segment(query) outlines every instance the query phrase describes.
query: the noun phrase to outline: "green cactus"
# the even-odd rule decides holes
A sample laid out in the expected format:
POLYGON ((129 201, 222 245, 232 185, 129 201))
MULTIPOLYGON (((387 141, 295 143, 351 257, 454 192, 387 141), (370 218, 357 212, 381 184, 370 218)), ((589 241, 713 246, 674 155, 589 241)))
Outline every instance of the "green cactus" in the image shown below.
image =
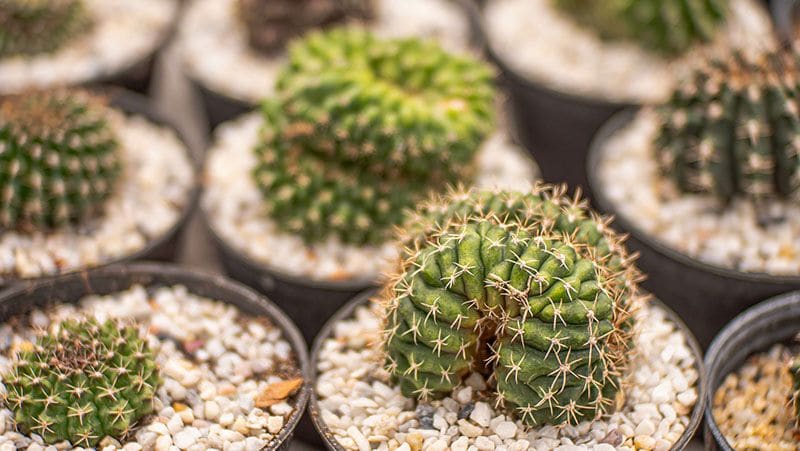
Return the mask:
POLYGON ((658 109, 663 124, 654 145, 661 169, 683 192, 709 194, 726 202, 737 195, 757 199, 797 196, 800 191, 800 113, 798 109, 800 58, 795 52, 780 50, 750 60, 739 53, 727 61, 715 61, 695 72, 693 77, 676 90, 669 102, 658 109))
POLYGON ((86 33, 92 27, 92 21, 82 0, 0 0, 0 58, 14 56, 30 56, 57 51, 70 41, 86 33))
POLYGON ((506 406, 528 424, 561 424, 593 419, 613 408, 630 341, 636 284, 640 278, 616 235, 579 200, 564 198, 562 190, 539 186, 529 193, 484 191, 457 194, 422 208, 418 216, 408 220, 412 227, 403 237, 409 254, 381 297, 386 312, 383 344, 388 369, 404 395, 422 400, 447 396, 472 371, 485 371, 493 376, 498 403, 506 406))
POLYGON ((161 381, 153 353, 137 327, 109 320, 101 324, 93 319, 66 320, 38 339, 31 349, 19 352, 11 370, 2 377, 6 388, 5 402, 12 412, 19 431, 38 434, 48 445, 68 440, 73 446, 94 447, 105 437, 121 439, 128 435, 142 417, 152 412, 155 393, 161 381))
POLYGON ((603 39, 629 41, 638 44, 650 50, 669 56, 682 54, 694 45, 712 40, 717 30, 727 17, 730 0, 553 0, 557 8, 566 13, 578 23, 595 30, 603 39))
POLYGON ((100 212, 106 199, 112 191, 121 168, 115 139, 108 123, 104 118, 105 108, 102 101, 82 92, 59 91, 55 92, 36 92, 7 98, 0 103, 0 229, 41 230, 75 223, 100 212))
POLYGON ((256 151, 258 162, 254 177, 263 194, 266 211, 287 231, 300 235, 310 243, 334 236, 347 243, 358 244, 379 243, 386 239, 392 227, 402 222, 404 211, 433 190, 440 190, 448 184, 472 179, 476 151, 493 128, 494 94, 491 69, 477 60, 448 54, 435 44, 413 39, 382 40, 364 31, 347 28, 312 34, 292 47, 288 66, 284 69, 277 87, 277 100, 265 102, 263 109, 265 122, 256 151))

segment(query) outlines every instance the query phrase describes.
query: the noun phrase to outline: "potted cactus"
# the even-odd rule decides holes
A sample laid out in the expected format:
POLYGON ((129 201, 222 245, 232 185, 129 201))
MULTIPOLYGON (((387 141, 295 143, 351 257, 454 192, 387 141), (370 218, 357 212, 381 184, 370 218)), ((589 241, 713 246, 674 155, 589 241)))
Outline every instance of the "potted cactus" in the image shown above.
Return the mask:
POLYGON ((633 235, 632 246, 642 254, 641 267, 653 276, 647 287, 688 319, 690 325, 704 347, 726 322, 749 306, 765 298, 800 287, 800 248, 796 239, 800 234, 800 210, 798 206, 800 159, 797 152, 800 133, 796 82, 800 66, 797 52, 783 49, 750 55, 738 52, 726 58, 711 61, 697 68, 667 102, 614 118, 597 138, 590 159, 590 177, 597 202, 605 211, 617 214, 620 227, 633 235))
POLYGON ((208 222, 225 255, 228 268, 237 278, 259 287, 284 308, 311 340, 328 317, 353 295, 375 283, 378 276, 397 252, 390 231, 403 220, 404 212, 431 191, 443 191, 449 183, 505 184, 526 189, 536 176, 532 162, 494 130, 495 98, 490 67, 476 60, 450 54, 436 44, 414 38, 382 39, 362 29, 344 28, 310 34, 293 46, 276 87, 276 98, 265 100, 260 113, 248 114, 219 128, 209 154, 202 205, 208 222))
POLYGON ((4 387, 0 404, 0 446, 18 449, 73 448, 116 449, 278 449, 289 440, 308 399, 306 380, 307 360, 305 344, 295 326, 275 306, 248 289, 220 278, 153 263, 107 268, 40 281, 6 291, 0 299, 3 315, 0 378, 4 387))
POLYGON ((0 102, 0 275, 0 287, 27 279, 74 271, 119 260, 145 257, 170 258, 175 249, 175 238, 193 203, 196 173, 186 147, 171 129, 153 120, 158 120, 129 93, 112 91, 105 96, 78 90, 33 91, 3 98, 0 102))
POLYGON ((211 128, 223 122, 255 108, 262 99, 271 95, 280 69, 286 61, 286 46, 291 39, 299 37, 312 30, 357 23, 386 37, 415 36, 435 39, 454 50, 466 51, 470 37, 468 24, 452 0, 200 0, 190 4, 180 26, 179 46, 185 72, 198 88, 202 96, 211 128))
POLYGON ((19 93, 32 89, 42 89, 56 86, 77 85, 98 82, 118 84, 139 92, 147 92, 152 74, 156 52, 169 37, 173 21, 178 16, 179 0, 145 0, 133 2, 121 0, 2 0, 0 4, 0 95, 19 93))
POLYGON ((565 188, 538 186, 527 192, 483 191, 457 192, 423 206, 399 233, 407 251, 381 293, 368 304, 369 295, 357 298, 329 322, 313 346, 312 367, 316 373, 311 409, 312 418, 332 449, 350 449, 367 441, 393 449, 401 446, 413 449, 551 449, 580 445, 582 449, 625 447, 640 449, 682 449, 697 428, 702 414, 702 364, 697 344, 679 318, 657 301, 647 302, 637 286, 640 276, 618 236, 578 198, 564 196, 565 188))
POLYGON ((532 153, 541 166, 544 179, 555 183, 567 182, 573 186, 588 188, 584 162, 591 139, 597 130, 610 116, 629 105, 639 105, 664 99, 674 84, 676 69, 698 48, 754 47, 770 40, 771 24, 765 8, 755 0, 690 1, 656 0, 639 1, 549 0, 488 0, 482 11, 471 7, 473 17, 490 58, 500 67, 509 90, 519 139, 532 153), (577 163, 565 166, 564 159, 577 163))

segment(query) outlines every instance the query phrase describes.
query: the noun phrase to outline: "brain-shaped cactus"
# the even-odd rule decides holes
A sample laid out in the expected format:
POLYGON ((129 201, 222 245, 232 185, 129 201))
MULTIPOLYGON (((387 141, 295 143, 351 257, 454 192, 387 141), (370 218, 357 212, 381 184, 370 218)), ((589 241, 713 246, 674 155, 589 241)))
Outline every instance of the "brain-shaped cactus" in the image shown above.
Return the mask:
POLYGON ((384 348, 389 372, 398 383, 404 395, 424 400, 448 395, 470 373, 476 371, 492 375, 498 400, 528 424, 561 424, 593 419, 613 407, 628 351, 638 275, 616 237, 599 218, 590 213, 582 203, 562 197, 561 191, 539 186, 530 193, 486 192, 461 193, 425 207, 405 237, 409 252, 396 277, 381 296, 386 309, 384 348))
POLYGON ((18 55, 27 56, 56 51, 72 40, 88 32, 92 22, 88 15, 83 0, 0 0, 0 57, 14 56, 18 55))
POLYGON ((12 370, 2 378, 6 388, 5 402, 12 411, 18 428, 23 432, 38 434, 48 445, 66 440, 75 446, 94 447, 105 437, 123 438, 133 429, 139 419, 152 412, 154 395, 161 381, 153 354, 137 327, 110 321, 100 323, 92 319, 63 321, 47 334, 40 337, 32 349, 21 351, 14 362, 12 370))

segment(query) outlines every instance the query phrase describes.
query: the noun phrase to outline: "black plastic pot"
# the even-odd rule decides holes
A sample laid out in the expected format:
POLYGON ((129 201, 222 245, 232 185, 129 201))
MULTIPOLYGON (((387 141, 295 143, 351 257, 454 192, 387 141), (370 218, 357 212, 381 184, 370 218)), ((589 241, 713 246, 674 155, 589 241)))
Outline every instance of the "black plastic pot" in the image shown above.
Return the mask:
POLYGON ((595 203, 605 213, 615 215, 614 226, 629 235, 628 248, 641 254, 637 264, 648 277, 643 285, 684 318, 702 346, 706 348, 719 330, 739 313, 766 298, 800 288, 800 276, 776 276, 758 273, 747 273, 703 263, 672 248, 646 233, 619 213, 607 196, 598 172, 604 146, 612 135, 630 123, 637 111, 631 110, 619 114, 609 121, 600 131, 592 144, 588 159, 588 175, 595 203))
POLYGON ((287 449, 295 428, 302 416, 311 391, 310 370, 306 345, 296 327, 282 311, 265 298, 245 287, 221 276, 182 269, 176 266, 153 263, 138 263, 127 265, 119 265, 25 283, 0 293, 0 321, 6 321, 12 316, 25 313, 35 307, 44 307, 53 303, 74 303, 88 295, 102 295, 123 291, 136 284, 142 285, 147 288, 180 285, 185 286, 191 293, 234 305, 249 315, 266 317, 281 330, 285 339, 290 342, 305 382, 297 395, 296 408, 273 444, 264 449, 275 450, 287 449))
POLYGON ((707 378, 708 387, 706 405, 704 435, 706 449, 712 451, 722 450, 733 451, 717 425, 713 415, 713 404, 714 394, 727 375, 739 368, 750 355, 767 350, 774 344, 784 342, 791 342, 800 330, 800 292, 794 292, 772 298, 745 311, 728 324, 713 341, 706 356, 707 378))
MULTIPOLYGON (((156 124, 171 128, 178 136, 185 145, 188 157, 195 168, 195 186, 190 193, 186 203, 177 222, 162 235, 152 240, 142 249, 132 254, 102 264, 97 267, 139 260, 146 260, 169 261, 174 259, 177 253, 182 230, 187 223, 194 209, 199 192, 198 185, 199 181, 200 165, 186 144, 186 140, 182 138, 177 128, 160 114, 154 110, 147 98, 139 94, 116 87, 104 87, 95 89, 95 91, 107 97, 111 106, 128 114, 139 115, 156 124)), ((19 283, 27 282, 32 279, 22 278, 0 274, 0 289, 19 283)), ((51 278, 54 276, 43 276, 35 279, 51 278)), ((67 272, 82 272, 82 268, 67 272)))
MULTIPOLYGON (((706 393, 705 368, 700 347, 689 329, 678 315, 658 300, 652 300, 651 305, 664 310, 670 320, 676 324, 678 329, 684 332, 698 366, 698 399, 685 430, 670 450, 675 451, 683 450, 692 439, 699 428, 702 421, 706 403, 706 393)), ((324 343, 333 333, 334 327, 338 322, 353 316, 355 309, 362 305, 367 304, 375 292, 371 291, 363 293, 349 302, 327 322, 313 343, 311 350, 311 358, 310 365, 313 385, 315 385, 318 373, 319 353, 324 343)), ((342 451, 346 450, 335 440, 332 433, 322 419, 318 399, 313 387, 308 407, 310 418, 328 450, 342 451)))
POLYGON ((196 92, 199 94, 206 118, 209 131, 213 131, 218 126, 223 123, 231 120, 258 107, 257 103, 251 103, 240 100, 215 91, 208 87, 198 80, 191 78, 190 81, 196 92))

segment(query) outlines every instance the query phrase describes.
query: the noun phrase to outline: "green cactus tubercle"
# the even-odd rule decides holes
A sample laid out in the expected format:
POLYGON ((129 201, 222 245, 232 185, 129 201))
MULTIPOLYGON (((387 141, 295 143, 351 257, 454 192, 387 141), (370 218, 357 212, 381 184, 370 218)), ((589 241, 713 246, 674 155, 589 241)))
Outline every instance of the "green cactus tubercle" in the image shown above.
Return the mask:
POLYGON ((92 21, 82 0, 0 0, 0 58, 14 56, 32 56, 54 52, 62 48, 72 40, 87 33, 92 25, 92 21))
POLYGON ((408 257, 381 298, 386 309, 384 347, 388 370, 406 396, 422 400, 445 397, 472 371, 485 372, 493 377, 498 402, 531 425, 575 423, 592 419, 613 408, 629 346, 636 286, 639 277, 616 236, 578 200, 564 198, 559 190, 540 186, 529 193, 479 191, 458 195, 423 208, 419 216, 408 221, 414 225, 405 236, 408 257))
POLYGON ((73 446, 94 447, 105 437, 123 439, 142 417, 152 412, 155 393, 161 382, 156 362, 145 338, 141 337, 137 327, 110 320, 101 323, 93 319, 65 320, 43 336, 29 349, 20 351, 13 363, 13 368, 2 377, 6 388, 5 403, 13 412, 17 427, 21 432, 38 434, 48 445, 68 440, 73 446))

